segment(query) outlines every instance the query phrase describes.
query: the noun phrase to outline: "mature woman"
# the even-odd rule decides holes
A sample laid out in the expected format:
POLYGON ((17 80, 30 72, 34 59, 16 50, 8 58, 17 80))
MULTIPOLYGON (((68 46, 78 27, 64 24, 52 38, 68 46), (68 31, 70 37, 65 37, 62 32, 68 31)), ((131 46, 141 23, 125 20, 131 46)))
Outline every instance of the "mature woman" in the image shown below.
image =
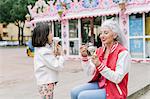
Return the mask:
POLYGON ((130 57, 129 53, 125 47, 125 40, 120 28, 117 22, 112 19, 109 19, 104 22, 101 27, 100 30, 99 36, 102 42, 103 46, 97 49, 94 55, 93 54, 91 58, 89 58, 87 52, 87 48, 86 46, 82 46, 80 49, 82 61, 82 64, 83 68, 87 74, 92 76, 92 80, 91 81, 87 83, 76 87, 72 89, 71 94, 71 99, 126 99, 127 97, 128 74, 130 65, 130 57))

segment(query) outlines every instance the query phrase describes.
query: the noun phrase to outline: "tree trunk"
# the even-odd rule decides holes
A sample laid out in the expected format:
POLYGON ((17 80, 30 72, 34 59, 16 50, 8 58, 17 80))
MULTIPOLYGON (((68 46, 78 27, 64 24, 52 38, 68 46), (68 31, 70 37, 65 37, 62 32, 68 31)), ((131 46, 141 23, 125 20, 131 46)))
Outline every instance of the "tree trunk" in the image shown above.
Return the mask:
POLYGON ((24 45, 24 30, 23 32, 24 28, 24 23, 26 22, 20 21, 20 25, 21 35, 21 45, 24 45))
POLYGON ((24 45, 24 38, 23 27, 19 28, 21 29, 21 45, 24 45))
POLYGON ((14 22, 14 23, 18 28, 18 37, 19 47, 21 45, 20 40, 20 27, 18 19, 17 21, 14 22))
POLYGON ((20 42, 20 27, 18 25, 18 39, 19 45, 21 45, 20 42))

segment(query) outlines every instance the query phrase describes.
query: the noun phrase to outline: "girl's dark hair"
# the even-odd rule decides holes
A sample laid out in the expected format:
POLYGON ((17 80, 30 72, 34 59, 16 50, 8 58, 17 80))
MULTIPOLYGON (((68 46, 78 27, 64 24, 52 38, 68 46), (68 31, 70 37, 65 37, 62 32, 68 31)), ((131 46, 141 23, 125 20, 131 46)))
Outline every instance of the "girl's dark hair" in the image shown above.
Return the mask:
POLYGON ((42 47, 46 45, 46 43, 48 43, 49 28, 49 25, 45 23, 38 23, 36 27, 34 28, 32 36, 32 45, 35 47, 42 47))

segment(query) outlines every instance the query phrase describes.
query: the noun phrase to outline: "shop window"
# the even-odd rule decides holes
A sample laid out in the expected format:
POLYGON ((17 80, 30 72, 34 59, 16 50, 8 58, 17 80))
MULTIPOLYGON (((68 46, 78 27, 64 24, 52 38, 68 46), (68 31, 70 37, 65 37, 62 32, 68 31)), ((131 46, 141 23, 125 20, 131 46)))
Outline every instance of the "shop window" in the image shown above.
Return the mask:
POLYGON ((147 58, 150 58, 150 36, 149 38, 145 38, 145 55, 146 53, 145 57, 147 58))
POLYGON ((93 18, 92 22, 93 20, 92 24, 90 20, 92 19, 90 18, 85 18, 81 19, 81 33, 82 43, 85 44, 91 42, 92 37, 91 32, 91 28, 93 27, 93 32, 94 36, 93 34, 94 38, 93 36, 94 40, 93 44, 94 43, 93 45, 99 47, 102 45, 98 35, 99 31, 99 29, 100 25, 101 27, 102 17, 93 17, 93 18), (93 26, 92 25, 93 23, 93 26))
POLYGON ((79 41, 77 40, 72 40, 70 41, 69 42, 69 54, 72 55, 79 55, 79 41))
POLYGON ((88 18, 83 18, 85 19, 81 19, 81 35, 82 43, 84 44, 88 42, 89 42, 89 38, 90 26, 90 19, 88 18))
POLYGON ((132 14, 131 16, 130 14, 129 21, 129 35, 132 36, 143 36, 143 19, 142 14, 132 14))
POLYGON ((139 58, 143 59, 150 58, 150 13, 145 13, 147 14, 133 14, 129 16, 129 48, 131 55, 132 58, 139 58), (145 15, 145 18, 142 16, 145 15), (145 19, 145 21, 142 20, 145 19), (144 28, 142 27, 145 26, 144 28))
POLYGON ((100 47, 101 45, 102 47, 102 43, 99 36, 99 29, 102 23, 102 17, 94 17, 94 37, 95 35, 94 40, 94 46, 100 47))
POLYGON ((61 38, 61 23, 57 21, 55 21, 54 24, 54 37, 58 37, 61 38))
POLYGON ((78 32, 78 20, 76 19, 74 20, 69 20, 69 55, 79 55, 79 39, 80 39, 78 35, 79 35, 78 32))
POLYGON ((146 35, 145 42, 145 55, 146 53, 145 57, 148 58, 150 58, 150 12, 148 13, 146 13, 145 16, 145 37, 146 35))
POLYGON ((78 38, 78 20, 69 20, 69 38, 78 38))
POLYGON ((143 42, 144 44, 143 39, 141 36, 143 36, 143 19, 142 14, 133 14, 129 16, 129 32, 130 40, 129 38, 130 45, 130 49, 131 57, 134 58, 144 58, 143 51, 143 42))
POLYGON ((130 39, 130 48, 131 56, 134 58, 143 58, 143 39, 141 38, 138 38, 134 39, 130 39))
POLYGON ((146 36, 150 36, 150 12, 146 14, 145 17, 145 34, 146 36))

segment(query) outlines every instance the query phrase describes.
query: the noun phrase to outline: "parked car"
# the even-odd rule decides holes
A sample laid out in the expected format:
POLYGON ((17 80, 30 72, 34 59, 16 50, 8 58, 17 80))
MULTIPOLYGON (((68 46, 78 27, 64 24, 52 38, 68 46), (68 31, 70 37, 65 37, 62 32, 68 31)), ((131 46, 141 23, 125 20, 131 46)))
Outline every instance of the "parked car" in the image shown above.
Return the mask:
POLYGON ((19 42, 17 41, 6 41, 2 40, 4 41, 0 41, 0 47, 11 46, 18 46, 19 44, 19 42))

